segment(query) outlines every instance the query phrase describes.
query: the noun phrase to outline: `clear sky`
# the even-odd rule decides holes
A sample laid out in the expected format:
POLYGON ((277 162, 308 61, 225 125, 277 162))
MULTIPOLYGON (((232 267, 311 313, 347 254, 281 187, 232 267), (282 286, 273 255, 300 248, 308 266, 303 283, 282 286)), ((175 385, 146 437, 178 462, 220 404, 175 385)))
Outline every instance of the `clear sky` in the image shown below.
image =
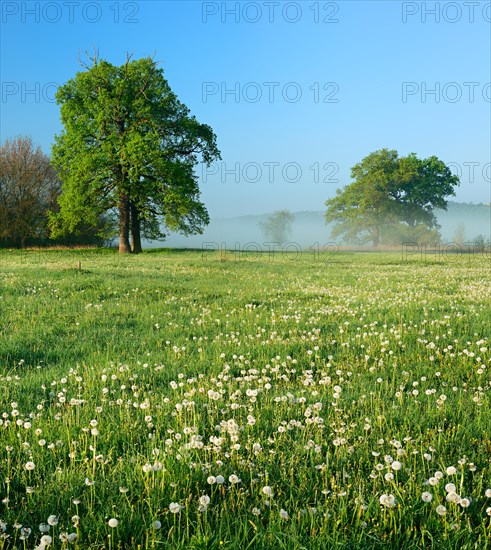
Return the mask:
POLYGON ((216 132, 223 159, 206 171, 200 167, 202 197, 212 217, 258 214, 285 208, 292 210, 323 210, 326 198, 333 196, 337 187, 350 183, 350 168, 370 152, 386 147, 397 150, 401 155, 413 152, 422 157, 436 155, 462 175, 457 201, 490 202, 491 184, 491 2, 307 1, 289 2, 107 1, 1 1, 1 140, 18 135, 29 135, 49 154, 54 135, 61 130, 58 107, 53 101, 54 87, 67 81, 81 69, 77 58, 97 48, 101 57, 117 65, 123 62, 128 51, 137 58, 152 54, 159 61, 172 88, 200 121, 210 124, 216 132))

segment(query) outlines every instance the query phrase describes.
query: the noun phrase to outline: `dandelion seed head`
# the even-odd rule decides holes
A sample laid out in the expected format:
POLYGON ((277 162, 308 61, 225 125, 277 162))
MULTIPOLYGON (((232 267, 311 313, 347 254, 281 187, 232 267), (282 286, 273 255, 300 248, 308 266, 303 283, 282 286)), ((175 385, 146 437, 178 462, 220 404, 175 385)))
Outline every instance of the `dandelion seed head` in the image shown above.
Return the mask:
POLYGON ((180 504, 175 502, 171 502, 169 505, 169 511, 174 514, 175 514, 179 513, 182 508, 180 504))
POLYGON ((395 502, 395 497, 391 494, 382 494, 379 499, 380 504, 388 508, 391 508, 395 506, 396 500, 395 502))
POLYGON ((56 526, 58 523, 58 519, 56 515, 50 515, 47 520, 47 523, 51 526, 56 526))

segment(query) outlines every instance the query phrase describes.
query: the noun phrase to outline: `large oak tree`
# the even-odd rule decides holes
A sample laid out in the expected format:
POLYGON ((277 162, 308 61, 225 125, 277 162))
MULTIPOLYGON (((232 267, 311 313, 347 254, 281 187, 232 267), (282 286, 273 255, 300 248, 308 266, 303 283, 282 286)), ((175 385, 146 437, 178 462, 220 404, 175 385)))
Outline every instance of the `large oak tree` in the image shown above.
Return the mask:
POLYGON ((53 161, 63 182, 62 193, 59 199, 60 212, 52 217, 52 228, 55 235, 74 230, 81 219, 94 223, 102 212, 117 211, 119 234, 119 249, 120 253, 141 252, 141 237, 156 238, 164 236, 167 230, 176 230, 185 234, 200 233, 209 221, 207 210, 201 202, 195 167, 201 161, 207 164, 220 157, 215 135, 209 126, 198 122, 188 109, 171 90, 163 72, 150 57, 132 61, 130 55, 122 66, 115 66, 94 56, 74 78, 59 88, 56 98, 61 108, 61 118, 64 128, 53 147, 53 161))
POLYGON ((342 236, 348 241, 362 243, 371 242, 375 248, 383 241, 385 236, 397 233, 411 239, 416 239, 421 235, 438 228, 434 208, 446 209, 447 205, 446 197, 455 195, 454 189, 459 183, 459 177, 452 174, 449 168, 435 156, 425 159, 420 159, 413 153, 405 157, 399 157, 396 150, 381 149, 370 154, 352 168, 351 175, 354 181, 336 192, 336 196, 326 201, 326 221, 335 223, 332 233, 334 237, 342 236))

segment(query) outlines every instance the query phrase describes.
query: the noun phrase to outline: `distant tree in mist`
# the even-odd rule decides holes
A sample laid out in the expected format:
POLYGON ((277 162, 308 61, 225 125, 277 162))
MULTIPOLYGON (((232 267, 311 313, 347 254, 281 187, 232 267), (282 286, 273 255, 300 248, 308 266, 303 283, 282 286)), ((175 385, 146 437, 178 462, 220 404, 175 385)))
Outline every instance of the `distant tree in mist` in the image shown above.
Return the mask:
POLYGON ((441 160, 434 156, 421 160, 413 153, 405 157, 399 157, 396 150, 381 149, 370 154, 352 168, 351 175, 354 181, 337 192, 335 197, 326 201, 326 222, 335 224, 332 234, 334 238, 341 236, 349 241, 363 244, 371 242, 374 247, 391 239, 398 233, 403 241, 417 240, 429 230, 433 238, 438 232, 438 225, 434 212, 435 208, 447 210, 446 196, 456 195, 453 188, 459 184, 459 180, 441 160))
POLYGON ((465 224, 461 222, 457 226, 454 235, 453 242, 462 247, 464 245, 465 241, 465 224))
POLYGON ((283 244, 288 241, 289 236, 291 233, 291 229, 294 219, 294 215, 287 210, 281 210, 275 212, 269 216, 266 222, 260 222, 260 228, 264 236, 272 242, 278 242, 279 244, 283 244))
POLYGON ((491 240, 486 238, 483 234, 478 234, 474 239, 473 243, 476 249, 480 252, 485 252, 486 248, 491 247, 491 240))

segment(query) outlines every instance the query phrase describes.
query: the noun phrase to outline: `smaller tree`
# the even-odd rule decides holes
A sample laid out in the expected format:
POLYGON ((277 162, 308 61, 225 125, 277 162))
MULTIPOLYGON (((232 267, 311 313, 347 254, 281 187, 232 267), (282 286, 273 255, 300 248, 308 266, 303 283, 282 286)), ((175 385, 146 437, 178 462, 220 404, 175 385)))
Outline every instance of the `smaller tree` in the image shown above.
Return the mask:
POLYGON ((326 201, 326 222, 335 224, 331 234, 335 237, 343 236, 346 240, 360 244, 371 242, 375 249, 382 242, 392 241, 395 234, 399 233, 403 239, 416 240, 428 232, 435 236, 438 231, 438 224, 434 212, 435 208, 446 209, 447 204, 446 197, 454 194, 454 187, 459 184, 459 177, 453 175, 448 167, 435 156, 425 159, 420 159, 413 153, 405 157, 399 157, 396 150, 383 149, 371 153, 351 169, 352 183, 337 191, 336 196, 326 201))
POLYGON ((291 234, 292 224, 294 220, 294 215, 287 210, 280 210, 270 215, 266 222, 260 222, 260 228, 266 238, 274 242, 278 242, 280 245, 286 243, 290 234, 291 234))

